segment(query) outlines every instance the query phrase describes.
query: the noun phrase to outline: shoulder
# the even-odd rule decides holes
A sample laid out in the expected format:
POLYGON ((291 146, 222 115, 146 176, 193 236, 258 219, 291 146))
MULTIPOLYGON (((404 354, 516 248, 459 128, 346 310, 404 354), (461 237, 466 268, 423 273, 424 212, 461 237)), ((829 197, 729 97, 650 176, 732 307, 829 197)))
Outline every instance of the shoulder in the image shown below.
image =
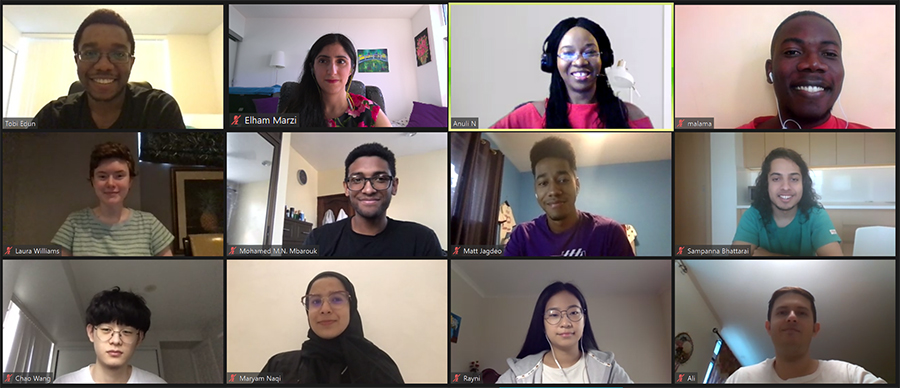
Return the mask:
POLYGON ((541 222, 546 223, 545 218, 546 220, 546 214, 542 214, 539 216, 529 221, 524 222, 517 225, 517 227, 513 229, 513 233, 517 234, 529 232, 536 230, 541 222))
POLYGON ((265 371, 275 371, 280 370, 282 366, 286 365, 290 365, 292 366, 298 364, 302 356, 300 350, 295 350, 293 351, 283 352, 272 356, 266 363, 265 371))
POLYGON ((130 209, 132 212, 134 217, 142 222, 149 223, 161 223, 152 213, 140 210, 130 209))
POLYGON ((165 91, 157 89, 149 89, 141 86, 129 85, 129 89, 133 97, 138 100, 144 100, 150 102, 165 103, 169 102, 178 104, 173 97, 165 91))
POLYGON ((344 230, 346 225, 351 221, 351 217, 347 217, 347 218, 334 222, 320 226, 314 229, 311 233, 315 233, 317 238, 321 238, 324 236, 332 236, 341 234, 344 230))
POLYGON ((516 358, 508 358, 507 363, 514 375, 514 379, 518 377, 518 375, 524 374, 536 370, 542 361, 542 359, 546 351, 542 351, 542 352, 530 355, 520 359, 516 358))
POLYGON ((69 214, 66 219, 66 223, 80 224, 94 221, 93 212, 91 208, 82 208, 84 209, 77 210, 69 214))
POLYGON ((545 101, 529 101, 518 105, 508 114, 496 122, 491 128, 505 129, 534 128, 539 128, 543 127, 543 117, 546 107, 545 101))
POLYGON ((146 371, 132 365, 132 375, 130 379, 129 378, 129 383, 137 383, 162 384, 166 384, 166 381, 157 375, 153 373, 146 371))
POLYGON ((619 222, 611 218, 607 217, 586 212, 581 212, 581 218, 583 222, 585 221, 591 225, 595 228, 604 229, 621 229, 624 234, 624 230, 619 222))
POLYGON ((628 118, 629 121, 635 121, 643 119, 648 117, 642 110, 635 105, 631 103, 627 102, 623 102, 627 108, 628 118))
POLYGON ((886 383, 886 381, 878 377, 869 371, 862 367, 848 362, 837 360, 819 360, 821 368, 836 375, 832 377, 833 381, 827 381, 830 382, 865 383, 886 383))
POLYGON ((424 225, 411 221, 405 221, 388 218, 389 222, 393 227, 406 233, 412 233, 420 236, 424 235, 429 236, 435 234, 432 229, 424 225))
POLYGON ((612 352, 598 350, 590 350, 588 353, 590 357, 590 360, 598 361, 602 363, 611 364, 615 359, 614 353, 612 352))
POLYGON ((740 126, 735 129, 757 129, 761 126, 766 122, 774 118, 774 116, 761 116, 757 117, 750 122, 746 124, 740 126))
POLYGON ((90 383, 94 383, 94 382, 90 375, 90 365, 76 371, 65 374, 55 379, 52 383, 58 384, 62 383, 64 384, 68 384, 72 383, 77 384, 90 383))
POLYGON ((378 107, 377 103, 361 95, 349 93, 351 101, 354 108, 367 107, 365 108, 375 109, 378 107))
POLYGON ((77 125, 77 115, 79 115, 81 110, 80 105, 82 98, 83 92, 78 92, 67 96, 63 96, 49 102, 35 115, 34 120, 36 124, 40 128, 47 128, 52 129, 58 127, 67 127, 73 125, 77 125))
POLYGON ((762 377, 766 372, 767 368, 770 368, 772 359, 767 359, 757 364, 745 366, 740 368, 736 371, 728 378, 728 382, 743 383, 750 383, 757 382, 761 383, 770 382, 769 379, 762 377))

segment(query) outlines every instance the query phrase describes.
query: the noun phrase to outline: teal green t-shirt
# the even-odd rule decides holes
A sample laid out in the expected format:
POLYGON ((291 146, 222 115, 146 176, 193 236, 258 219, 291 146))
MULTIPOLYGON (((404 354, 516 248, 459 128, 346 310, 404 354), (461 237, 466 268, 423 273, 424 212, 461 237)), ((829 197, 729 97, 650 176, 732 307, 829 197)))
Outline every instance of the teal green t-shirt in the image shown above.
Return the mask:
POLYGON ((832 242, 842 242, 836 230, 826 211, 822 207, 815 206, 810 209, 808 218, 799 209, 793 220, 785 227, 779 229, 773 220, 766 225, 763 221, 759 212, 755 207, 751 206, 742 216, 735 235, 733 241, 749 242, 773 253, 795 256, 815 256, 817 249, 832 242))

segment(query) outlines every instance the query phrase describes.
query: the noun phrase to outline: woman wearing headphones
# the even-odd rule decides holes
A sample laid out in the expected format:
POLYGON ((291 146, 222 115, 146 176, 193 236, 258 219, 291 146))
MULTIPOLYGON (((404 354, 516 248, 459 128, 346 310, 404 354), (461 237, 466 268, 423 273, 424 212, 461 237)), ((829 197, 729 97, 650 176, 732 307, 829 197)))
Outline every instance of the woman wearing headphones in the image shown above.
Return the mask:
POLYGON ((544 289, 537 301, 523 347, 517 357, 508 359, 509 369, 498 379, 497 384, 521 383, 526 384, 550 384, 573 383, 611 384, 634 383, 622 367, 615 361, 613 353, 599 350, 591 328, 586 301, 577 287, 569 283, 555 282, 544 289))
POLYGON ((624 102, 614 95, 604 71, 614 63, 614 57, 610 42, 604 30, 591 20, 584 18, 568 18, 558 23, 544 43, 546 48, 541 61, 541 68, 544 72, 552 73, 549 99, 522 104, 511 113, 494 124, 491 128, 575 128, 579 129, 596 128, 654 128, 649 118, 635 105, 624 102))
POLYGON ((313 44, 305 60, 296 93, 287 97, 285 112, 299 112, 299 127, 391 127, 390 121, 384 112, 378 105, 362 96, 349 93, 349 88, 357 67, 356 48, 345 35, 332 33, 324 35, 313 44))

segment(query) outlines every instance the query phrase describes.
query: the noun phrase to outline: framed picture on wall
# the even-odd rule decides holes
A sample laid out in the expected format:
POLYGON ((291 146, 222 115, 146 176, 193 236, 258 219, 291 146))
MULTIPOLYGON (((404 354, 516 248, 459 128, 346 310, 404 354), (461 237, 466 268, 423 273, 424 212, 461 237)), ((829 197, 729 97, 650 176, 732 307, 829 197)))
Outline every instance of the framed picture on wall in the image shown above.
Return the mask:
POLYGON ((225 192, 224 173, 221 168, 191 167, 172 167, 171 172, 171 178, 173 213, 173 234, 175 238, 173 246, 173 252, 180 254, 184 253, 183 239, 193 234, 224 234, 225 226, 225 192))
POLYGON ((426 28, 420 33, 415 37, 415 45, 417 60, 417 66, 421 66, 431 61, 429 38, 428 37, 428 29, 426 28))
POLYGON ((366 73, 389 72, 389 65, 387 49, 373 49, 357 50, 358 54, 358 68, 360 73, 366 73))

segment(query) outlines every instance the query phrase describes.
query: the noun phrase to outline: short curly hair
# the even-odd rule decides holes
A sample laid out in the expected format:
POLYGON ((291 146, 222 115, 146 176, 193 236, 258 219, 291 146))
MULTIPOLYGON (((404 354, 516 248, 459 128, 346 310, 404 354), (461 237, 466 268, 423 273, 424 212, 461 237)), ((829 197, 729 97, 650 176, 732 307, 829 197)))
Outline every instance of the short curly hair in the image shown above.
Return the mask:
POLYGON ((95 146, 91 154, 90 160, 89 181, 93 178, 94 172, 99 165, 105 160, 112 159, 120 159, 126 162, 129 170, 129 176, 133 178, 138 175, 135 166, 135 160, 129 148, 125 144, 114 142, 106 142, 95 146))
POLYGON ((574 149, 569 141, 557 136, 552 136, 543 139, 535 143, 530 152, 531 167, 533 175, 535 174, 535 167, 540 161, 546 158, 559 158, 567 161, 571 167, 572 171, 576 171, 576 159, 574 149))

